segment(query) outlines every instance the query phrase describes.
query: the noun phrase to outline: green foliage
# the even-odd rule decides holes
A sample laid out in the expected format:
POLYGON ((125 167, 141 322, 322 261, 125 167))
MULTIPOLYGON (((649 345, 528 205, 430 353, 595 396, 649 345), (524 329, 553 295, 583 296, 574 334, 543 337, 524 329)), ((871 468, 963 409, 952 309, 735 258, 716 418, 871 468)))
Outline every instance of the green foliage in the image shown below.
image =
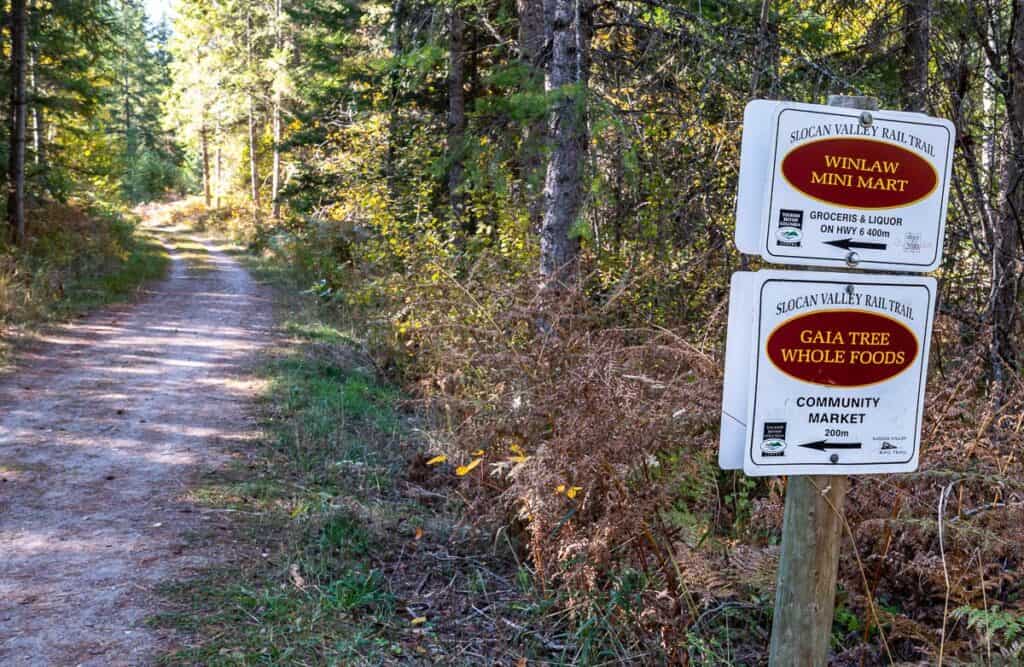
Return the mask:
MULTIPOLYGON (((141 3, 131 0, 124 2, 102 0, 68 3, 41 0, 32 3, 29 19, 29 139, 27 149, 28 193, 62 202, 82 193, 108 201, 140 202, 160 197, 170 190, 181 190, 181 151, 162 127, 161 99, 170 81, 165 48, 167 26, 155 28, 148 23, 141 3)), ((8 142, 3 142, 2 160, 6 166, 8 142)))
POLYGON ((998 604, 986 609, 981 609, 968 606, 962 606, 953 610, 952 614, 953 618, 966 620, 967 627, 978 632, 989 642, 995 641, 1004 646, 1010 646, 1017 640, 1024 636, 1024 615, 1018 612, 1001 608, 998 604))
POLYGON ((394 603, 393 596, 387 593, 384 587, 385 583, 379 572, 371 571, 367 573, 352 571, 328 585, 325 591, 327 602, 330 606, 349 612, 365 610, 379 615, 389 613, 394 603))
POLYGON ((143 282, 163 276, 169 261, 164 245, 137 227, 135 222, 117 211, 105 211, 99 205, 86 210, 56 204, 29 212, 31 234, 25 248, 0 248, 0 322, 18 325, 35 324, 46 320, 71 316, 102 305, 130 298, 143 282))

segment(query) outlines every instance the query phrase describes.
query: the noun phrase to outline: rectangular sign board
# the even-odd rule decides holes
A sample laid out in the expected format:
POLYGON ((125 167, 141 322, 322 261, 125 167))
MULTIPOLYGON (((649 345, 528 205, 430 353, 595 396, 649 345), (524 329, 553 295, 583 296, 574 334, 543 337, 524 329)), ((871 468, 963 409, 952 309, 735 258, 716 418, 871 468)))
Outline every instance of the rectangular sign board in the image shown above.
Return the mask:
POLYGON ((910 472, 917 469, 924 396, 936 287, 933 278, 792 271, 762 271, 736 274, 732 284, 736 311, 731 311, 723 405, 720 463, 726 469, 742 467, 749 476, 910 472))
POLYGON ((891 111, 863 111, 841 107, 755 100, 745 110, 735 239, 742 252, 761 255, 767 261, 780 264, 863 268, 883 271, 928 272, 940 265, 950 184, 955 132, 951 122, 914 113, 891 111))

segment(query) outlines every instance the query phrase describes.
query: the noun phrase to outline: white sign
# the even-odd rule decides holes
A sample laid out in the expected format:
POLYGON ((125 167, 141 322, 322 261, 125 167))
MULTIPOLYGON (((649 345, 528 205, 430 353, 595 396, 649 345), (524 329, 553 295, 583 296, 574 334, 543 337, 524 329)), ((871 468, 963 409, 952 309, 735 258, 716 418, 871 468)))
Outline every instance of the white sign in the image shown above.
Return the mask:
POLYGON ((758 100, 748 103, 744 117, 735 242, 743 253, 759 254, 769 262, 798 265, 856 267, 884 271, 931 271, 940 266, 955 135, 952 123, 920 114, 891 111, 863 111, 841 107, 758 100))
POLYGON ((912 471, 917 468, 925 384, 935 298, 935 282, 932 278, 812 272, 765 271, 733 275, 723 406, 720 463, 726 469, 742 467, 748 475, 853 474, 912 471))

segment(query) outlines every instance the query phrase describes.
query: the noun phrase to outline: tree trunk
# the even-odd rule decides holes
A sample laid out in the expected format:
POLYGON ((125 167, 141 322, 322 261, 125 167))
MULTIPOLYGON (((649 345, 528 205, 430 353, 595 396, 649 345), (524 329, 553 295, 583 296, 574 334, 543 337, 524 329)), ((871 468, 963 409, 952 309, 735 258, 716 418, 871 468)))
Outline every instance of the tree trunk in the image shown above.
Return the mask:
POLYGON ((906 111, 922 112, 925 108, 928 85, 928 71, 930 52, 930 26, 931 0, 905 0, 903 12, 904 28, 904 68, 902 74, 906 111))
POLYGON ((32 103, 33 131, 33 162, 41 168, 45 168, 46 164, 45 153, 45 124, 42 107, 39 102, 39 92, 37 71, 38 55, 38 47, 34 47, 29 56, 29 72, 32 103))
MULTIPOLYGON (((40 88, 38 76, 38 70, 40 59, 40 49, 38 38, 34 38, 28 49, 29 58, 30 96, 33 124, 33 159, 43 178, 44 184, 46 184, 46 128, 43 110, 40 100, 40 88)), ((39 13, 36 2, 32 0, 28 10, 30 15, 31 26, 29 32, 33 35, 38 35, 39 27, 39 13)))
MULTIPOLYGON (((255 95, 251 83, 248 92, 248 135, 251 201, 254 220, 258 223, 260 219, 260 209, 259 180, 257 160, 256 116, 255 105, 255 95)), ((248 68, 251 74, 253 65, 253 20, 250 12, 247 17, 246 30, 248 68)))
POLYGON ((26 60, 27 16, 25 0, 12 0, 10 25, 11 29, 11 120, 9 171, 8 220, 14 240, 19 245, 24 245, 26 234, 25 207, 25 155, 27 106, 26 91, 26 60))
POLYGON ((275 221, 279 220, 281 208, 280 201, 281 173, 281 153, 280 146, 282 138, 281 121, 280 93, 275 92, 273 115, 273 141, 274 145, 273 152, 272 177, 272 216, 275 221))
MULTIPOLYGON (((131 88, 131 82, 129 76, 129 65, 127 52, 122 49, 120 64, 122 75, 121 85, 123 98, 122 103, 122 112, 124 128, 125 146, 124 158, 126 167, 125 181, 123 185, 129 200, 134 201, 136 195, 134 178, 135 168, 135 135, 132 127, 133 115, 131 88)), ((129 31, 125 0, 121 0, 121 7, 122 18, 121 27, 121 39, 128 39, 129 31)))
POLYGON ((215 209, 221 209, 221 195, 223 187, 223 183, 222 179, 223 175, 222 168, 223 164, 222 153, 222 139, 219 119, 216 124, 215 134, 217 143, 216 148, 215 166, 216 172, 215 201, 215 209))
POLYGON ((255 105, 254 96, 250 91, 248 105, 248 135, 251 200, 254 219, 259 220, 260 216, 259 178, 257 160, 257 147, 255 105))
MULTIPOLYGON (((273 105, 273 154, 272 177, 272 216, 275 221, 280 220, 281 155, 282 128, 281 123, 281 108, 282 96, 280 88, 280 82, 275 82, 273 105)), ((282 4, 281 0, 275 0, 275 45, 279 53, 283 48, 281 25, 282 4)))
POLYGON ((572 279, 579 250, 579 241, 572 231, 581 209, 583 169, 587 155, 586 108, 586 88, 588 77, 589 32, 586 23, 590 19, 583 0, 553 0, 550 15, 552 54, 547 70, 546 89, 554 99, 549 123, 549 135, 552 146, 548 163, 544 194, 545 210, 541 231, 541 274, 546 284, 564 283, 572 279))
POLYGON ((391 51, 392 63, 388 78, 389 117, 388 126, 388 143, 385 158, 384 170, 390 198, 394 202, 398 197, 397 160, 398 153, 399 119, 400 77, 398 59, 402 52, 401 28, 404 17, 404 7, 403 0, 393 0, 391 23, 391 51))
MULTIPOLYGON (((532 230, 539 230, 543 216, 544 204, 542 193, 543 182, 543 148, 546 137, 546 123, 544 118, 538 118, 527 123, 524 129, 520 157, 520 179, 523 184, 526 203, 532 230)), ((543 0, 517 0, 517 9, 519 20, 519 30, 518 34, 520 61, 527 66, 536 77, 536 81, 531 81, 530 85, 540 85, 545 64, 544 50, 545 40, 545 16, 543 0)))
POLYGON ((464 168, 463 153, 466 127, 465 62, 464 22, 459 8, 455 5, 451 10, 449 20, 449 65, 448 82, 449 104, 447 124, 447 144, 449 164, 447 179, 450 206, 453 219, 460 228, 466 229, 464 198, 462 191, 464 168))
POLYGON ((991 365, 998 395, 1005 385, 1007 368, 1014 369, 1018 367, 1018 357, 1014 339, 1014 328, 1018 314, 1017 295, 1020 272, 1020 251, 1021 247, 1020 228, 1024 214, 1024 120, 1024 0, 1015 0, 1013 10, 1012 42, 1007 63, 1008 92, 1005 100, 1008 119, 1009 151, 1005 176, 1005 194, 999 221, 993 235, 992 268, 991 318, 993 327, 991 346, 991 365))
POLYGON ((208 141, 208 127, 204 119, 200 131, 203 187, 204 197, 204 202, 207 209, 211 207, 211 194, 210 171, 208 141))
MULTIPOLYGON (((776 51, 770 39, 771 24, 770 19, 772 0, 762 0, 759 19, 758 39, 754 49, 753 69, 751 80, 751 96, 757 98, 761 92, 763 74, 765 70, 769 70, 770 78, 769 90, 773 89, 777 78, 776 63, 776 51), (766 54, 769 62, 764 62, 766 54)), ((769 98, 773 97, 769 92, 769 98)))

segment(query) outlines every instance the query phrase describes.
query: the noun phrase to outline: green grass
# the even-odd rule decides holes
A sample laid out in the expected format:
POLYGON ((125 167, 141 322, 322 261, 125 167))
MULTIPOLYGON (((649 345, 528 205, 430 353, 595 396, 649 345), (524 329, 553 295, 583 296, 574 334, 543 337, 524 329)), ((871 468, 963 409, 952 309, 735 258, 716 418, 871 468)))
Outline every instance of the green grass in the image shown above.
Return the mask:
POLYGON ((53 312, 59 316, 76 315, 106 305, 130 299, 144 282, 164 277, 169 263, 169 256, 163 244, 151 235, 136 230, 128 244, 127 254, 118 268, 104 275, 82 277, 71 282, 65 289, 66 297, 54 303, 53 312))
POLYGON ((493 535, 467 524, 451 468, 429 468, 412 484, 407 477, 410 461, 421 460, 427 448, 414 427, 416 421, 402 410, 403 394, 381 378, 353 324, 342 310, 311 295, 297 277, 271 256, 236 255, 256 277, 276 285, 280 345, 267 353, 261 371, 266 385, 259 405, 265 439, 241 455, 236 466, 206 478, 189 499, 201 508, 230 512, 231 532, 197 536, 196 540, 232 544, 222 564, 189 581, 171 582, 162 591, 173 611, 151 619, 152 624, 184 630, 188 647, 162 658, 166 665, 282 665, 479 664, 493 662, 484 655, 509 663, 551 655, 528 627, 546 612, 524 600, 530 593, 517 584, 512 540, 506 533, 497 544, 493 535))
POLYGON ((179 234, 175 234, 171 237, 174 250, 179 257, 186 262, 187 272, 194 276, 217 271, 217 267, 207 247, 202 243, 193 238, 179 234))
POLYGON ((197 646, 164 657, 164 665, 209 664, 331 664, 342 665, 381 664, 404 654, 401 637, 394 629, 408 624, 397 615, 393 586, 377 565, 374 554, 387 550, 396 535, 381 524, 395 515, 375 497, 400 469, 402 459, 389 447, 398 433, 397 393, 360 368, 345 365, 346 356, 334 357, 323 345, 348 341, 348 336, 321 320, 293 320, 283 328, 296 338, 269 356, 262 370, 267 386, 262 403, 266 439, 253 464, 235 467, 194 490, 190 500, 205 507, 247 512, 238 529, 243 551, 250 550, 229 567, 212 570, 195 581, 171 584, 163 592, 181 611, 153 618, 152 624, 181 628, 198 638, 197 646))

